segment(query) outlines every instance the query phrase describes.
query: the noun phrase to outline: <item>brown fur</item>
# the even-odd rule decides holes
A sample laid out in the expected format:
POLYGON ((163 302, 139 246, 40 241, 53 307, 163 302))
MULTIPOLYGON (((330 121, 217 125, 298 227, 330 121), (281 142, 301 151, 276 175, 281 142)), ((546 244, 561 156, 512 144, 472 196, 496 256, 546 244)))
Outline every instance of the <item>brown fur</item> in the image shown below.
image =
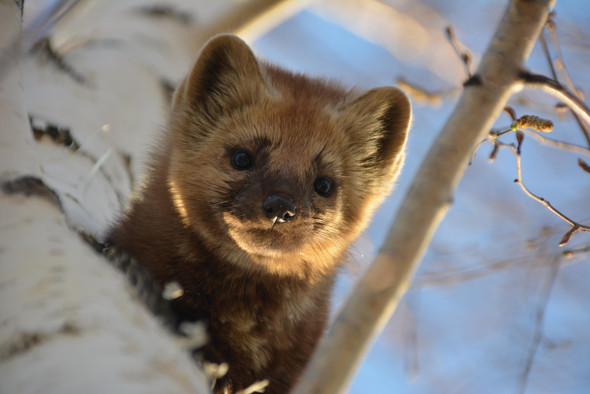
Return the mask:
POLYGON ((234 35, 220 35, 207 42, 189 76, 176 89, 167 130, 155 155, 145 184, 111 234, 112 239, 135 256, 161 284, 177 280, 184 289, 184 295, 174 302, 175 311, 184 320, 205 320, 211 340, 202 352, 208 361, 229 363, 229 373, 216 384, 217 392, 240 390, 259 380, 270 379, 266 393, 285 393, 296 381, 324 330, 328 316, 330 292, 348 247, 366 227, 374 211, 388 193, 401 168, 410 116, 410 105, 404 93, 392 87, 377 88, 360 95, 323 81, 293 74, 275 67, 259 63, 246 45, 234 35), (278 196, 294 203, 294 215, 283 222, 269 219, 262 205, 269 196, 278 196), (254 160, 252 169, 241 170, 232 166, 232 156, 239 150, 246 150, 254 160), (318 177, 330 177, 333 182, 333 192, 326 197, 313 190, 318 177))

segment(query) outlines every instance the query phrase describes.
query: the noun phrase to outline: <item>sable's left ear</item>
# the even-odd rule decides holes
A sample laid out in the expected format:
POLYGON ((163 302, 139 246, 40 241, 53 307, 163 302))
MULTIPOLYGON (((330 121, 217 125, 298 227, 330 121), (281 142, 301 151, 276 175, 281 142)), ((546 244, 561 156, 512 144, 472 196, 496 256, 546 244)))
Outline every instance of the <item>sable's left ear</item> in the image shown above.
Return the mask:
POLYGON ((411 104, 405 94, 399 89, 392 87, 374 88, 345 106, 342 110, 345 114, 352 139, 354 154, 358 154, 364 166, 372 169, 379 168, 396 171, 402 157, 411 120, 411 104))

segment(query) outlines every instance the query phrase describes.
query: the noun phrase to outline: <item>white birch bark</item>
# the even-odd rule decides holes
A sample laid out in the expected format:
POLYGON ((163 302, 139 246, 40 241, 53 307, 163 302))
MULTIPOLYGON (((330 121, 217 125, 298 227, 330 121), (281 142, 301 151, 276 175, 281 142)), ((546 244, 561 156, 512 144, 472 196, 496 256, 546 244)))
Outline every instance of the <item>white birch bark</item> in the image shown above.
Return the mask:
MULTIPOLYGON (((149 143, 165 118, 167 98, 161 82, 175 83, 189 67, 205 37, 203 31, 212 30, 215 22, 202 28, 169 19, 151 20, 134 12, 143 2, 82 2, 51 31, 51 46, 65 63, 44 60, 43 52, 22 51, 20 9, 14 0, 0 0, 0 180, 3 188, 0 195, 0 393, 203 393, 210 392, 206 378, 188 353, 139 300, 123 275, 87 245, 80 236, 80 231, 101 239, 107 227, 119 214, 147 156, 149 143), (67 127, 78 146, 75 150, 53 141, 47 135, 35 140, 31 129, 28 114, 41 126, 50 123, 67 127)), ((226 21, 223 30, 247 27, 250 19, 259 17, 279 1, 257 0, 245 4, 234 12, 248 11, 246 19, 230 15, 218 15, 214 21, 226 21)))
MULTIPOLYGON (((175 340, 137 300, 123 277, 81 240, 76 230, 98 233, 111 215, 104 214, 120 202, 117 193, 127 193, 130 186, 129 177, 122 160, 105 160, 105 169, 97 175, 91 170, 109 145, 98 137, 94 142, 74 151, 47 141, 34 141, 26 112, 33 106, 26 101, 22 69, 23 58, 19 45, 13 45, 20 34, 20 11, 14 1, 3 0, 0 4, 2 63, 0 82, 0 180, 5 187, 0 197, 0 377, 0 393, 67 393, 90 392, 163 393, 204 393, 208 391, 205 379, 187 353, 180 349, 175 340), (38 181, 49 187, 44 189, 38 181)), ((61 79, 53 75, 53 85, 38 79, 40 89, 45 89, 48 107, 61 99, 50 95, 65 92, 55 87, 61 79)), ((72 106, 79 97, 61 103, 81 116, 81 106, 72 106)), ((70 119, 57 112, 55 119, 70 119)))

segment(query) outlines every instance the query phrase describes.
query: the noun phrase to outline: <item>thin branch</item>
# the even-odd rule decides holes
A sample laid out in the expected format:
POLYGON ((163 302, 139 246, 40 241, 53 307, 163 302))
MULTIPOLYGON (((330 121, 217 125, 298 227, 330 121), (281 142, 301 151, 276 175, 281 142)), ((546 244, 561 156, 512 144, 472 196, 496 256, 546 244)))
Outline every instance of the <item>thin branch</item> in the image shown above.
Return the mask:
POLYGON ((231 32, 239 36, 247 42, 252 42, 273 28, 300 11, 315 0, 251 0, 232 8, 219 19, 205 25, 202 29, 201 34, 207 39, 218 33, 231 32))
POLYGON ((412 382, 416 381, 418 379, 420 372, 419 347, 419 332, 418 328, 419 320, 420 298, 421 293, 420 290, 416 290, 408 294, 405 302, 410 315, 404 322, 404 337, 405 337, 403 354, 404 362, 404 367, 407 381, 412 382))
POLYGON ((409 12, 404 11, 388 2, 377 0, 321 0, 311 4, 307 10, 323 18, 334 22, 372 43, 380 46, 399 59, 404 59, 404 63, 427 66, 438 63, 439 67, 430 67, 430 71, 440 79, 454 86, 464 78, 463 69, 443 66, 440 62, 448 57, 449 53, 448 40, 442 35, 436 23, 424 23, 409 12), (416 50, 417 45, 430 48, 427 50, 416 50), (397 39, 404 36, 408 39, 397 39))
MULTIPOLYGON (((513 128, 500 132, 491 132, 489 137, 493 136, 498 137, 519 128, 528 135, 534 138, 539 142, 552 147, 573 152, 576 153, 590 156, 590 149, 577 145, 551 139, 544 136, 536 132, 537 131, 545 133, 553 130, 553 126, 551 121, 528 115, 518 118, 514 109, 507 105, 503 110, 511 117, 513 128), (528 123, 525 119, 538 118, 539 127, 532 127, 532 130, 527 129, 528 123)), ((480 142, 476 149, 487 140, 487 138, 480 142)))
POLYGON ((562 255, 568 258, 571 258, 577 255, 582 254, 590 253, 590 246, 580 248, 576 249, 564 250, 562 253, 562 255))
POLYGON ((533 365, 537 351, 544 335, 544 318, 550 296, 555 283, 556 278, 559 272, 560 266, 560 257, 553 258, 546 280, 542 289, 536 312, 535 321, 535 326, 530 345, 528 348, 523 371, 521 376, 520 389, 520 393, 525 393, 528 382, 529 375, 533 365))
POLYGON ((327 335, 320 344, 295 390, 295 394, 322 394, 343 392, 376 336, 380 333, 406 291, 436 229, 450 207, 454 192, 465 170, 474 147, 489 131, 511 95, 520 85, 519 74, 542 28, 554 0, 538 0, 534 2, 523 0, 512 0, 509 4, 475 74, 479 83, 473 83, 466 86, 453 112, 427 154, 396 215, 395 220, 375 260, 355 287, 353 292, 344 305, 327 335))
POLYGON ((499 141, 494 137, 489 137, 485 140, 495 145, 494 147, 506 148, 512 151, 516 161, 517 173, 517 178, 513 181, 519 184, 521 188, 525 193, 526 195, 542 204, 550 211, 570 225, 570 229, 565 234, 560 241, 559 246, 564 246, 571 238, 571 236, 577 232, 590 232, 590 226, 583 225, 575 221, 564 214, 556 208, 548 201, 546 199, 535 194, 524 184, 522 174, 521 155, 516 145, 503 143, 499 141))
POLYGON ((462 62, 465 72, 468 78, 472 78, 471 67, 471 53, 467 50, 461 50, 458 42, 455 36, 454 30, 450 24, 445 30, 446 36, 453 49, 462 62))
POLYGON ((539 142, 548 146, 556 148, 573 152, 579 154, 590 156, 590 149, 578 145, 566 143, 561 141, 551 139, 546 137, 531 130, 524 129, 523 131, 528 135, 534 138, 539 142))
MULTIPOLYGON (((416 277, 412 285, 413 290, 430 287, 437 288, 447 286, 454 286, 466 282, 493 275, 497 273, 524 266, 523 264, 532 260, 530 259, 539 260, 551 261, 556 258, 565 257, 569 259, 581 254, 590 253, 590 246, 582 248, 566 250, 559 253, 552 252, 546 253, 535 253, 533 257, 530 252, 518 257, 513 257, 506 259, 450 269, 446 268, 442 270, 424 273, 416 277)), ((536 246, 546 244, 547 240, 554 234, 554 227, 543 227, 540 233, 535 239, 536 246)), ((562 260, 561 265, 563 267, 584 261, 581 258, 573 261, 562 260)), ((482 259, 474 255, 472 260, 477 261, 482 259)))
MULTIPOLYGON (((590 231, 590 227, 582 225, 566 216, 552 205, 551 203, 542 197, 539 196, 530 191, 523 181, 522 177, 522 173, 521 156, 513 145, 503 145, 509 148, 513 153, 515 157, 516 161, 517 169, 517 179, 515 182, 519 184, 522 190, 530 197, 536 200, 543 205, 552 212, 563 220, 567 222, 573 228, 577 228, 576 232, 577 231, 582 231, 586 232, 590 231)), ((560 246, 564 246, 561 243, 560 246)))
POLYGON ((507 106, 503 110, 512 118, 512 123, 511 128, 502 132, 498 132, 490 133, 490 136, 498 137, 509 132, 519 129, 546 145, 584 155, 590 155, 590 149, 577 145, 551 139, 537 133, 538 132, 547 133, 553 131, 553 123, 549 120, 530 115, 524 115, 517 119, 516 113, 512 107, 507 106))
MULTIPOLYGON (((521 157, 521 147, 524 137, 523 131, 533 136, 543 143, 547 143, 560 148, 575 151, 586 154, 590 154, 590 150, 577 146, 549 139, 542 136, 536 132, 547 133, 553 131, 553 123, 549 120, 532 115, 523 115, 517 119, 516 113, 512 107, 505 107, 504 110, 512 118, 512 123, 510 128, 499 132, 491 131, 488 136, 479 142, 476 146, 471 157, 470 164, 483 143, 490 142, 494 146, 488 161, 493 162, 501 148, 507 148, 511 150, 515 156, 517 168, 517 178, 514 183, 519 183, 524 192, 530 197, 545 205, 549 210, 568 223, 571 227, 565 234, 560 241, 559 246, 564 246, 576 232, 585 232, 590 231, 590 227, 582 225, 566 216, 554 207, 542 197, 537 196, 528 189, 524 183, 522 178, 521 157), (517 141, 517 145, 503 143, 497 138, 511 132, 515 132, 517 141)), ((579 166, 584 170, 590 172, 590 166, 581 159, 578 159, 579 166)))
MULTIPOLYGON (((553 77, 557 82, 558 78, 553 62, 546 40, 544 36, 544 32, 542 31, 539 37, 539 40, 544 53, 548 63, 548 65, 550 69, 552 77, 553 77)), ((550 19, 548 18, 547 24, 549 23, 550 19)))
POLYGON ((524 256, 502 260, 479 266, 451 269, 446 269, 441 272, 431 272, 422 274, 416 277, 412 285, 411 289, 420 288, 451 286, 481 278, 500 272, 504 272, 513 267, 519 266, 530 259, 530 256, 524 256))
MULTIPOLYGON (((561 70, 562 74, 565 79, 565 86, 569 87, 571 91, 575 92, 577 97, 583 100, 583 95, 577 91, 573 82, 565 65, 565 59, 561 47, 558 34, 557 34, 555 18, 556 12, 552 11, 549 15, 545 28, 550 30, 552 34, 558 54, 557 58, 554 61, 557 68, 561 70)), ((541 36, 544 41, 544 31, 542 31, 541 36)), ((588 128, 584 128, 584 132, 588 132, 588 128)), ((554 78, 557 82, 560 79, 556 77, 554 78)), ((552 61, 549 57, 547 61, 552 61)))
MULTIPOLYGON (((586 155, 590 155, 590 150, 580 146, 550 139, 543 136, 536 132, 545 133, 553 132, 553 121, 532 115, 524 115, 518 118, 516 113, 512 107, 506 106, 503 110, 513 119, 510 128, 500 131, 490 131, 487 137, 481 140, 476 146, 471 157, 470 165, 480 146, 488 141, 494 143, 499 137, 512 132, 516 132, 517 142, 518 140, 517 150, 518 152, 524 136, 523 132, 534 137, 540 142, 550 146, 586 155)), ((495 144, 494 149, 489 158, 490 163, 494 161, 501 145, 495 144)), ((579 165, 584 169, 583 164, 579 165)), ((578 160, 583 162, 581 159, 578 160)))
MULTIPOLYGON (((554 39, 558 51, 559 57, 566 79, 573 91, 575 91, 575 88, 563 61, 563 56, 557 33, 555 29, 555 23, 553 19, 554 15, 553 11, 549 16, 546 23, 546 28, 550 29, 553 34, 554 39)), ((559 79, 546 41, 544 36, 544 32, 542 31, 539 39, 551 71, 552 76, 555 81, 559 81, 559 79)), ((583 123, 578 115, 571 109, 569 109, 578 124, 590 148, 590 133, 586 124, 583 123)), ((577 95, 580 99, 582 98, 578 95, 577 95)))
MULTIPOLYGON (((473 160, 475 157, 477 152, 482 145, 487 142, 491 141, 492 136, 490 135, 489 135, 483 139, 476 144, 473 151, 469 161, 469 165, 471 165, 473 160)), ((488 160, 493 161, 495 157, 494 153, 493 151, 488 160)), ((510 131, 512 130, 508 130, 506 131, 510 131)))
POLYGON ((459 92, 460 88, 455 88, 443 90, 430 91, 402 77, 399 77, 396 82, 398 86, 402 89, 416 102, 431 105, 429 106, 437 107, 441 105, 444 98, 459 92))
POLYGON ((578 164, 581 169, 586 172, 590 173, 590 164, 587 163, 583 160, 579 158, 578 160, 578 164))
POLYGON ((583 101, 563 87, 559 82, 544 76, 524 71, 521 74, 522 81, 527 87, 538 88, 552 95, 565 103, 573 111, 578 115, 586 122, 590 125, 590 110, 583 101))

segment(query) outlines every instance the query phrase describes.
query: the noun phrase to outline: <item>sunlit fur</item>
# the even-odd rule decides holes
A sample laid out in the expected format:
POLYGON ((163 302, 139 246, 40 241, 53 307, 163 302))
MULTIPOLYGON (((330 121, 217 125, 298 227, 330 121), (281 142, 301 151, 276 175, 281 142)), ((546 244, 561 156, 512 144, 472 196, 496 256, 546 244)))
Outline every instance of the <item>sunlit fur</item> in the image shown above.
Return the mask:
POLYGON ((409 102, 402 92, 392 87, 377 88, 363 93, 347 90, 335 84, 294 74, 258 61, 247 46, 235 36, 222 35, 212 38, 202 51, 191 72, 176 90, 167 129, 155 153, 146 183, 112 234, 112 239, 137 257, 161 283, 178 281, 185 292, 174 304, 177 313, 186 320, 205 319, 211 339, 203 351, 204 357, 213 362, 229 362, 229 373, 216 384, 216 391, 236 391, 264 378, 271 381, 265 393, 285 393, 296 381, 325 327, 330 293, 337 272, 344 260, 347 248, 366 227, 374 211, 390 191, 403 163, 404 148, 411 115, 409 102), (272 222, 261 205, 269 195, 289 199, 296 208, 295 216, 284 222, 272 222), (235 169, 231 162, 232 155, 239 150, 248 151, 254 161, 253 167, 245 170, 235 169), (317 177, 329 177, 333 182, 333 193, 323 197, 313 189, 317 177))

